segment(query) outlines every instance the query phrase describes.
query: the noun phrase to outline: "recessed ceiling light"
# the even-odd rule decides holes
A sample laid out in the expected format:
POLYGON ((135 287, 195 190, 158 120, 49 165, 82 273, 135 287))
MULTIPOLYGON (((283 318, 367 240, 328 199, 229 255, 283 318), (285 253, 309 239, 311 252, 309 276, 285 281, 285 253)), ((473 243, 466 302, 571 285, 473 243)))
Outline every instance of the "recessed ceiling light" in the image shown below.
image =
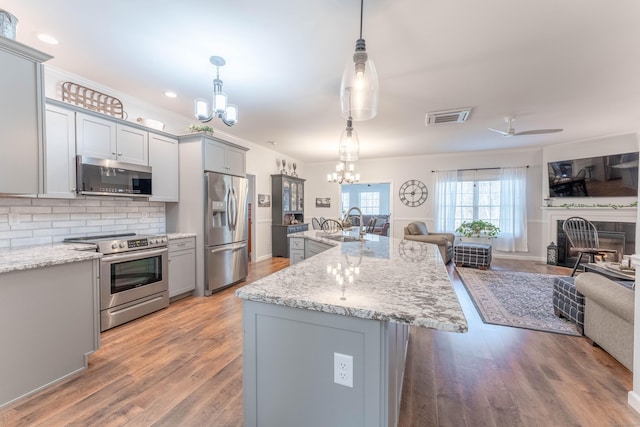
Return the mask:
POLYGON ((53 45, 57 45, 59 43, 57 39, 54 37, 48 34, 44 33, 39 33, 37 36, 38 39, 43 42, 49 44, 53 45))
POLYGON ((176 98, 177 96, 177 94, 175 92, 171 91, 167 91, 163 94, 166 94, 164 95, 170 98, 176 98))

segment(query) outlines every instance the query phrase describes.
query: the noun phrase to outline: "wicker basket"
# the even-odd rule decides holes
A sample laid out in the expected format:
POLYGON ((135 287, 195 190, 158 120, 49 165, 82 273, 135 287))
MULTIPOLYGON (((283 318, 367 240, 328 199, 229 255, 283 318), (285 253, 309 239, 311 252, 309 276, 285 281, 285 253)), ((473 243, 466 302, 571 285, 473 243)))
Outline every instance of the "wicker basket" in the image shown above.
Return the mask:
POLYGON ((123 106, 120 100, 116 98, 94 90, 72 82, 64 82, 62 85, 62 100, 71 104, 77 105, 91 110, 123 119, 127 118, 126 114, 123 110, 123 106))

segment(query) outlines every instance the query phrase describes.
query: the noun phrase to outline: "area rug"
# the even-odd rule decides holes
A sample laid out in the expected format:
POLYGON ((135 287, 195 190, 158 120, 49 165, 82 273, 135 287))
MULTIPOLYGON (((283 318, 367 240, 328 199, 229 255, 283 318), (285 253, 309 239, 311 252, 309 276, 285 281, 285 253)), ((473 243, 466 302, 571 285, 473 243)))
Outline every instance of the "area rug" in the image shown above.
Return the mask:
POLYGON ((486 323, 571 335, 580 336, 573 323, 554 315, 552 297, 554 275, 505 271, 480 270, 471 268, 455 267, 482 319, 486 323))

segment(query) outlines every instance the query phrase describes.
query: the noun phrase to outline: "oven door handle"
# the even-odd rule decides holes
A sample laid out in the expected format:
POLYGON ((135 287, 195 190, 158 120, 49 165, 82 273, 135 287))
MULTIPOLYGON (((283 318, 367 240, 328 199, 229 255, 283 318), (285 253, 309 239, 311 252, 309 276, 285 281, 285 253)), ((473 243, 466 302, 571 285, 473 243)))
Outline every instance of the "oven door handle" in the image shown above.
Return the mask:
POLYGON ((230 247, 223 247, 210 250, 210 253, 215 253, 227 251, 236 251, 244 248, 248 245, 245 243, 241 243, 243 244, 236 244, 229 248, 230 247))
POLYGON ((151 257, 159 255, 168 254, 168 247, 163 248, 144 250, 139 250, 130 252, 126 252, 114 254, 110 254, 101 258, 101 262, 124 261, 133 260, 143 258, 151 257))

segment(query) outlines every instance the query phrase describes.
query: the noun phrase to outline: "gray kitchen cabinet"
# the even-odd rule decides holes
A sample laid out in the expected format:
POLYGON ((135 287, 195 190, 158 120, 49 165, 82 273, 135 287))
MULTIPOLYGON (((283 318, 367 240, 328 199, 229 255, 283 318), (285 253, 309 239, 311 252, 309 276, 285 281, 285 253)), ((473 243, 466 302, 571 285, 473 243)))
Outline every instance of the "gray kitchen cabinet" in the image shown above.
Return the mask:
POLYGON ((168 256, 169 266, 169 298, 180 296, 188 296, 196 287, 196 265, 195 242, 195 237, 189 237, 187 238, 173 239, 169 241, 169 252, 168 256))
POLYGON ((300 237, 289 237, 289 256, 291 265, 296 263, 305 259, 305 239, 300 237))
POLYGON ((12 271, 0 274, 0 336, 2 340, 2 350, 0 354, 0 377, 2 381, 0 388, 0 407, 86 369, 88 356, 99 348, 100 338, 98 275, 98 260, 94 259, 39 268, 12 271))
POLYGON ((244 177, 246 176, 246 148, 238 146, 222 141, 206 137, 205 140, 205 153, 204 166, 205 170, 217 172, 244 177))
POLYGON ((304 224, 304 179, 289 176, 281 174, 271 175, 272 181, 272 256, 277 257, 289 257, 289 245, 288 236, 289 234, 308 230, 308 224, 304 224))
POLYGON ((75 114, 73 110, 60 107, 55 105, 46 104, 46 115, 44 155, 44 191, 41 196, 49 198, 76 198, 75 159, 76 155, 75 134, 75 114))
POLYGON ((179 154, 178 139, 169 137, 154 133, 149 132, 149 165, 152 169, 152 174, 153 178, 152 189, 153 194, 149 201, 174 202, 179 202, 179 154))
POLYGON ((292 264, 311 257, 334 247, 333 245, 326 244, 321 242, 303 237, 289 237, 289 250, 290 264, 292 264))
POLYGON ((305 259, 325 251, 333 247, 332 245, 326 244, 313 240, 305 239, 305 259))
POLYGON ((42 154, 44 134, 43 62, 49 60, 51 56, 9 39, 0 36, 0 188, 0 193, 11 194, 36 194, 42 191, 43 181, 42 171, 43 167, 42 154))
POLYGON ((124 125, 108 119, 89 114, 76 112, 76 141, 78 154, 96 158, 109 159, 135 164, 148 165, 148 132, 135 127, 124 125))

